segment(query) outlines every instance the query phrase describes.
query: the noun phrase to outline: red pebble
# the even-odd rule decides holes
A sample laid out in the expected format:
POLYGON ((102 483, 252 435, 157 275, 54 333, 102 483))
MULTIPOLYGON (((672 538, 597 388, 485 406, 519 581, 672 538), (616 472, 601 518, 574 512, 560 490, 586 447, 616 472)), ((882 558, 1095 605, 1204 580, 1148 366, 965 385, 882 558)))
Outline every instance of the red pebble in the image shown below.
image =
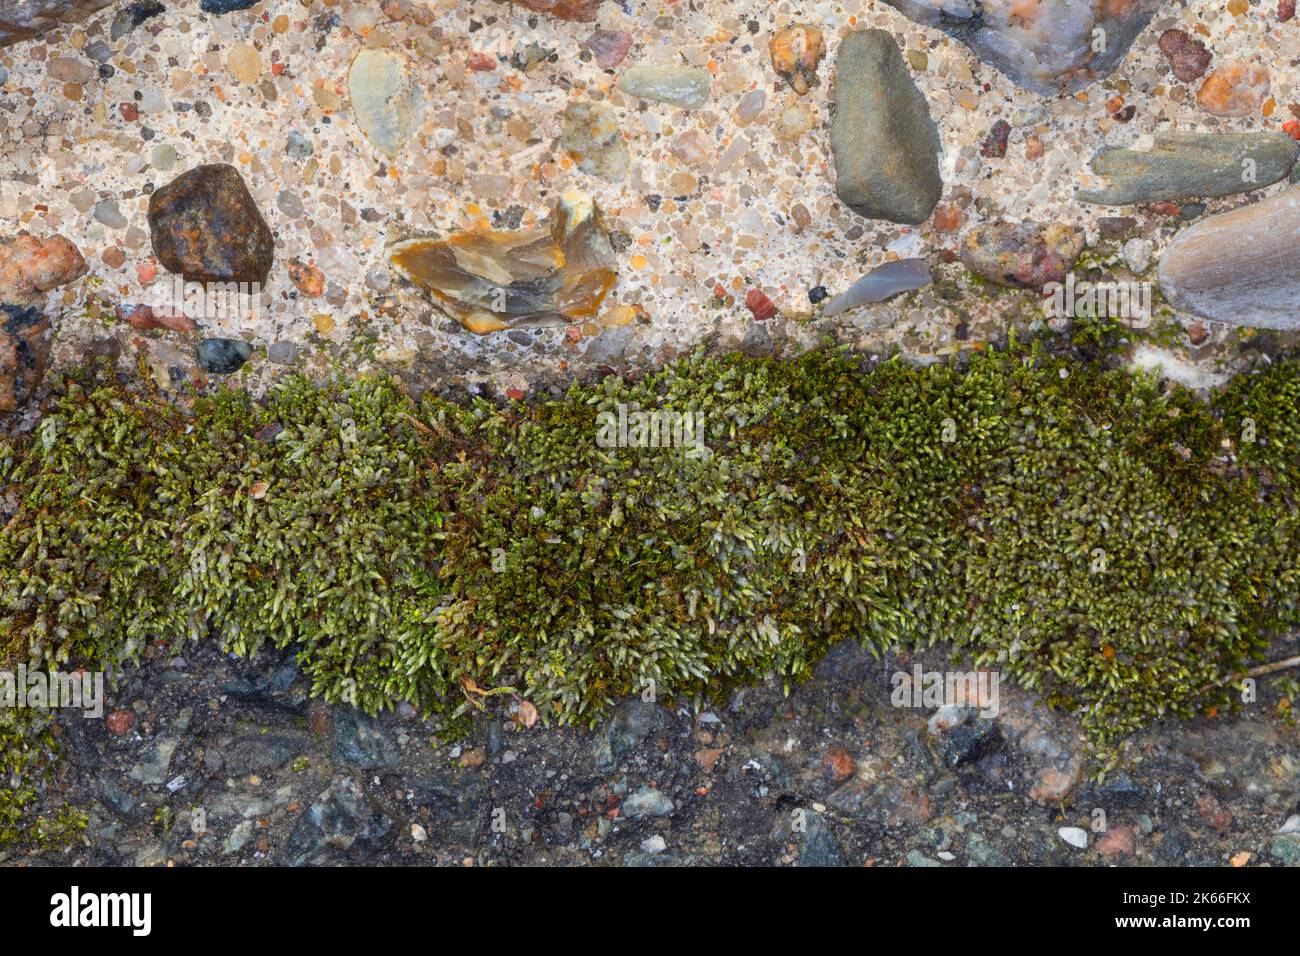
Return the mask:
POLYGON ((1277 16, 1279 22, 1286 22, 1294 18, 1296 11, 1296 0, 1279 0, 1277 16))
POLYGON ((522 389, 516 388, 511 388, 506 391, 507 397, 515 401, 522 401, 525 397, 525 393, 522 389))
POLYGON ((105 719, 105 723, 108 730, 113 736, 121 736, 129 732, 135 723, 135 716, 130 710, 118 710, 110 713, 105 719))
POLYGON ((1283 124, 1282 129, 1295 140, 1300 141, 1300 121, 1292 118, 1283 124))
POLYGON ((745 305, 752 313, 756 321, 765 321, 774 317, 777 313, 777 308, 768 296, 759 289, 755 288, 748 292, 745 299, 745 305))
POLYGON ((470 54, 468 61, 468 66, 470 70, 478 72, 495 70, 497 66, 497 62, 495 58, 483 53, 476 52, 470 54))
POLYGON ((120 112, 123 119, 129 122, 133 122, 139 119, 139 112, 137 106, 131 102, 119 103, 120 112))

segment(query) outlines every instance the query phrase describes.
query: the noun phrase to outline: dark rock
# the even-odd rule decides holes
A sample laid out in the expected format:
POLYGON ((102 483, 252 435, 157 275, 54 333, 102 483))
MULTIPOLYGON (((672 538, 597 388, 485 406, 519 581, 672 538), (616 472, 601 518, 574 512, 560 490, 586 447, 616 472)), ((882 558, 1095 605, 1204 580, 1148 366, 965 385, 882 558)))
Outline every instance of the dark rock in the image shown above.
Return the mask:
POLYGON ((837 174, 836 193, 845 204, 864 217, 916 225, 930 216, 943 190, 939 170, 940 140, 924 97, 916 86, 893 36, 884 30, 864 30, 851 33, 841 42, 837 60, 831 140, 837 174))
POLYGON ((984 141, 981 148, 981 153, 984 157, 993 158, 1003 158, 1006 154, 1009 136, 1012 126, 1005 120, 999 119, 994 124, 989 134, 984 141))
POLYGON ((1224 134, 1202 133, 1156 133, 1154 146, 1148 151, 1106 147, 1091 160, 1091 170, 1110 181, 1106 189, 1080 191, 1076 198, 1082 202, 1109 205, 1123 205, 1190 198, 1227 196, 1263 188, 1284 179, 1295 164, 1300 145, 1284 133, 1253 132, 1224 134))
POLYGON ((799 843, 798 867, 844 867, 846 863, 840 846, 819 815, 810 815, 808 827, 799 843))
POLYGON ((155 191, 149 199, 148 216, 153 251, 159 262, 171 272, 180 274, 188 281, 208 283, 236 282, 265 285, 273 262, 274 248, 273 236, 238 171, 228 164, 198 165, 155 191))
POLYGON ((292 866, 330 862, 339 858, 350 863, 363 862, 369 854, 383 848, 392 830, 393 822, 364 792, 358 783, 349 777, 337 776, 327 789, 321 792, 302 816, 286 842, 282 855, 282 862, 292 866))
POLYGON ((343 706, 336 709, 334 716, 334 739, 333 746, 335 759, 365 770, 370 770, 395 767, 398 762, 398 755, 387 734, 375 719, 352 707, 343 706))
POLYGON ((311 740, 307 734, 294 731, 276 731, 271 733, 250 735, 236 739, 223 753, 225 772, 231 776, 244 776, 252 774, 263 774, 285 765, 293 758, 309 749, 311 740))
POLYGON ((110 38, 115 41, 129 33, 147 20, 164 12, 165 8, 163 4, 154 0, 139 0, 126 6, 115 15, 110 28, 110 38))
POLYGON ((604 769, 611 768, 626 754, 657 729, 663 718, 662 710, 655 704, 637 700, 629 700, 622 704, 611 719, 605 723, 597 733, 592 752, 598 767, 604 769))
POLYGON ((995 222, 974 227, 968 235, 961 251, 961 261, 974 273, 1001 285, 1024 288, 1041 288, 1045 283, 1063 281, 1083 248, 1083 236, 1076 230, 1059 222, 1044 226, 1033 223, 995 222))
POLYGON ((1137 220, 1132 217, 1115 217, 1107 216, 1097 219, 1098 228, 1103 237, 1113 239, 1126 238, 1137 226, 1137 220))
POLYGON ((200 8, 203 12, 221 14, 248 9, 261 0, 201 0, 200 8))
POLYGON ((215 374, 231 374, 239 370, 252 354, 252 347, 247 342, 224 338, 209 338, 200 342, 196 350, 197 364, 205 371, 215 374))
POLYGON ((1002 746, 1003 739, 994 720, 969 717, 963 722, 939 732, 938 737, 940 753, 945 763, 950 767, 956 767, 977 761, 1002 746))

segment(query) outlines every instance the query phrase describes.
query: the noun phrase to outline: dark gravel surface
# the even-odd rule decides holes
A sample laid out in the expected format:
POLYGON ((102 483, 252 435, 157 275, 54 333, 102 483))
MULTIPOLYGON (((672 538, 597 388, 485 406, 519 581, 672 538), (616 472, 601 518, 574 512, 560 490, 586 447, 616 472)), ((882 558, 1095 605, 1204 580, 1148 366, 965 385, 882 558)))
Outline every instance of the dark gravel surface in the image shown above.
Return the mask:
POLYGON ((410 710, 371 719, 348 707, 315 702, 290 657, 237 661, 208 646, 190 648, 182 658, 156 657, 125 676, 98 720, 63 712, 57 722, 69 756, 44 802, 69 801, 91 817, 84 846, 42 856, 9 855, 6 864, 193 865, 407 864, 1024 866, 1175 865, 1300 865, 1300 816, 1300 769, 1300 730, 1267 716, 1267 700, 1237 716, 1158 726, 1133 740, 1131 762, 1100 785, 1091 783, 1077 726, 1018 690, 1002 686, 997 718, 890 705, 891 674, 913 668, 944 669, 943 654, 875 660, 858 648, 842 644, 822 664, 816 677, 786 697, 773 685, 738 691, 726 706, 689 710, 630 700, 593 730, 522 728, 506 709, 482 714, 464 739, 446 740, 410 710), (1060 830, 1082 829, 1087 848, 1071 846, 1060 830), (949 718, 961 721, 944 731, 931 729, 949 718))

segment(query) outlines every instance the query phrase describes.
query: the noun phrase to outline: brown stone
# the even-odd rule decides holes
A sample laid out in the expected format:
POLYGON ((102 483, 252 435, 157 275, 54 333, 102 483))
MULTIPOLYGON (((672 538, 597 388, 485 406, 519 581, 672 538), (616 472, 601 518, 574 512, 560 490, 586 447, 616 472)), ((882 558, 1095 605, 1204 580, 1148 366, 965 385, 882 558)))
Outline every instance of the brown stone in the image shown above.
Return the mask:
POLYGON ((154 255, 165 268, 189 281, 208 283, 238 282, 265 286, 273 261, 274 243, 271 231, 238 171, 228 164, 198 165, 155 191, 149 199, 148 218, 154 255))
POLYGON ((1204 44, 1184 31, 1176 29, 1170 29, 1163 32, 1158 41, 1158 47, 1170 62, 1175 78, 1186 83, 1199 78, 1204 74, 1212 59, 1212 54, 1204 44))
POLYGON ((528 9, 566 20, 591 21, 595 19, 598 9, 604 0, 504 0, 528 9))
POLYGON ((34 37, 67 23, 76 22, 109 5, 115 0, 0 0, 0 48, 34 37))

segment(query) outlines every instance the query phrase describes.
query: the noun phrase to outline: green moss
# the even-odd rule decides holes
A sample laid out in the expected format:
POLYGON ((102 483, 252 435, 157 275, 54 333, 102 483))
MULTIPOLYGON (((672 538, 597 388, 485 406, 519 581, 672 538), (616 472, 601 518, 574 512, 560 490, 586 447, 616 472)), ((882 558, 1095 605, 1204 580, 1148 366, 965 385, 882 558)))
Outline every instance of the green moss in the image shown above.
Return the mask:
POLYGON ((0 850, 31 848, 46 849, 65 847, 79 839, 87 824, 86 816, 64 804, 50 818, 34 813, 40 790, 50 783, 59 755, 59 747, 46 726, 48 717, 36 711, 1 709, 0 714, 0 850))
POLYGON ((1300 477, 1300 376, 1291 362, 1237 382, 1215 407, 1121 371, 1017 347, 972 358, 968 369, 887 362, 868 373, 849 355, 821 350, 794 360, 695 357, 636 381, 611 378, 538 406, 414 402, 387 380, 318 386, 292 378, 258 404, 228 392, 199 402, 189 415, 110 385, 74 384, 34 438, 0 452, 0 485, 10 484, 22 507, 0 535, 0 634, 16 656, 105 667, 136 659, 146 643, 214 638, 241 655, 268 645, 296 647, 317 694, 373 710, 403 699, 445 715, 461 714, 498 694, 520 693, 557 723, 596 721, 616 698, 653 688, 661 699, 719 695, 734 685, 776 675, 787 687, 806 677, 831 643, 854 638, 876 651, 898 644, 949 643, 1078 715, 1101 750, 1152 719, 1230 704, 1226 683, 1261 655, 1274 631, 1295 622, 1300 601, 1294 485, 1300 477), (696 457, 680 449, 601 449, 596 415, 621 405, 706 414, 710 454, 696 457), (1228 459, 1248 417, 1261 439, 1228 459))

